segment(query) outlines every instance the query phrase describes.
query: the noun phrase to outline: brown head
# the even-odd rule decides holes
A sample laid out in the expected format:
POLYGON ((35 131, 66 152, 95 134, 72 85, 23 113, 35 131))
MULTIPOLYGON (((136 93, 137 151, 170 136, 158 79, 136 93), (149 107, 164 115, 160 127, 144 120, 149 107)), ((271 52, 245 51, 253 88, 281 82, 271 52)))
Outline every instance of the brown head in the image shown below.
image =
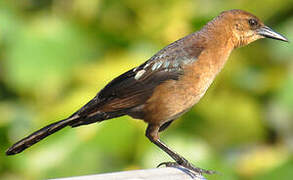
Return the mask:
POLYGON ((263 23, 260 19, 253 15, 245 11, 241 10, 230 10, 223 12, 211 22, 207 24, 208 29, 220 29, 221 33, 227 33, 225 35, 229 37, 233 42, 235 48, 237 47, 244 46, 252 42, 262 38, 270 38, 287 42, 289 40, 282 35, 274 31, 263 23), (209 28, 209 26, 214 27, 218 28, 209 28))

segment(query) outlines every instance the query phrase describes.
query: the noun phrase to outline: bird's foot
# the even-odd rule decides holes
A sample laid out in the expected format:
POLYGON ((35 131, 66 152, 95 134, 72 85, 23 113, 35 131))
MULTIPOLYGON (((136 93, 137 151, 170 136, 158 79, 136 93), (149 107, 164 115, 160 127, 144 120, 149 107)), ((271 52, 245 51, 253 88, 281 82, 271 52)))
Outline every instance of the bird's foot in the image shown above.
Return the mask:
POLYGON ((200 175, 207 174, 215 174, 216 172, 211 170, 207 170, 196 167, 187 161, 182 162, 184 163, 170 162, 164 162, 160 163, 157 167, 163 166, 163 165, 167 167, 183 168, 193 175, 195 177, 199 176, 198 175, 202 176, 200 175))

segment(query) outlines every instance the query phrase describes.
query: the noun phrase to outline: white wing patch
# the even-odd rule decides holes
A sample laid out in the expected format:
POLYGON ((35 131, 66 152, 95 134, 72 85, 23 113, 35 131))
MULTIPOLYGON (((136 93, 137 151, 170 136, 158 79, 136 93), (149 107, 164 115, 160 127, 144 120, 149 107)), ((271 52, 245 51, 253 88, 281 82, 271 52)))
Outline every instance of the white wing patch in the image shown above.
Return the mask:
POLYGON ((163 61, 159 61, 155 63, 154 63, 152 67, 153 72, 154 71, 160 68, 163 63, 163 61))
POLYGON ((153 73, 151 72, 162 71, 167 72, 182 71, 185 65, 191 64, 197 60, 197 57, 193 57, 183 49, 181 47, 180 49, 176 48, 173 50, 167 52, 168 48, 175 47, 176 43, 172 45, 167 47, 158 52, 157 54, 150 58, 147 62, 142 65, 135 68, 132 71, 136 73, 133 79, 137 80, 141 79, 144 75, 149 74, 153 73))
POLYGON ((137 80, 147 71, 143 69, 143 70, 138 71, 135 76, 134 78, 137 80))

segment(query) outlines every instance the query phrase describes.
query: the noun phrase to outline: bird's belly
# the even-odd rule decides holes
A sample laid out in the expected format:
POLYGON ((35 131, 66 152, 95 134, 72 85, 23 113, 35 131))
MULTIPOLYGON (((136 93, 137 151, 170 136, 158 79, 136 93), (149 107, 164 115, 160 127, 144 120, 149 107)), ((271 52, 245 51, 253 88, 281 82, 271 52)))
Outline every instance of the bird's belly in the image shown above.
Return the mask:
POLYGON ((146 103, 144 107, 144 120, 149 123, 158 124, 162 124, 168 121, 173 120, 177 118, 181 115, 189 110, 194 105, 198 102, 205 93, 211 83, 213 79, 212 77, 206 78, 208 77, 198 78, 193 82, 189 83, 184 82, 185 80, 180 81, 172 80, 165 83, 157 87, 153 94, 150 98, 146 103))

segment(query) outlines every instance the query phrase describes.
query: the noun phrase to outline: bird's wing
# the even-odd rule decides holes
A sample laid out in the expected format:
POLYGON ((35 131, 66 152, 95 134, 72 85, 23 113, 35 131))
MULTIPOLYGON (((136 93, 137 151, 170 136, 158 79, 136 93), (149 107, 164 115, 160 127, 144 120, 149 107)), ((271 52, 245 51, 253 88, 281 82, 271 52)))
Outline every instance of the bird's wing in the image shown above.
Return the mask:
POLYGON ((156 87, 160 84, 168 80, 177 80, 183 73, 183 66, 193 63, 197 59, 203 49, 199 47, 189 47, 183 46, 184 39, 181 39, 176 41, 163 49, 143 64, 135 68, 128 71, 114 79, 99 92, 95 98, 82 108, 79 112, 79 114, 85 114, 93 113, 98 110, 106 112, 123 110, 124 109, 129 109, 144 104, 151 95, 156 87), (182 47, 188 48, 188 50, 183 48, 182 47))

